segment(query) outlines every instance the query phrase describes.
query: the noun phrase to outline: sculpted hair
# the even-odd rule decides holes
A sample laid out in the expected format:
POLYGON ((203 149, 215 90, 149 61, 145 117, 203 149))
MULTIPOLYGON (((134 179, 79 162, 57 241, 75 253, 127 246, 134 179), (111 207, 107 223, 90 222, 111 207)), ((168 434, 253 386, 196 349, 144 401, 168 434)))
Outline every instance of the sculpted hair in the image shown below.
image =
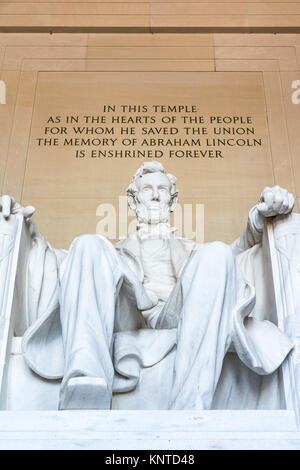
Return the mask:
POLYGON ((169 173, 166 173, 166 170, 160 162, 152 161, 150 162, 144 162, 141 166, 134 174, 131 182, 127 189, 128 203, 131 208, 135 211, 135 205, 136 195, 138 188, 137 181, 144 175, 148 173, 154 173, 159 172, 165 174, 168 178, 171 184, 171 189, 170 191, 174 207, 171 208, 171 211, 173 211, 175 207, 177 199, 178 193, 176 188, 176 184, 177 178, 173 175, 169 173))

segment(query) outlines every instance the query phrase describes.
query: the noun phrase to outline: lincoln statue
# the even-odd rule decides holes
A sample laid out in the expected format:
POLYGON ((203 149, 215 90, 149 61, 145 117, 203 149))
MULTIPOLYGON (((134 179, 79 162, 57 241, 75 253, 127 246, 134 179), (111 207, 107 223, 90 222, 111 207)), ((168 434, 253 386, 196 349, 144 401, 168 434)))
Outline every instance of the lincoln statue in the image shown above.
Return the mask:
MULTIPOLYGON (((167 409, 210 409, 227 352, 234 351, 242 363, 256 375, 271 375, 283 362, 293 347, 292 340, 273 323, 253 315, 258 295, 257 290, 245 277, 240 259, 260 244, 265 220, 290 214, 294 205, 294 198, 288 191, 277 186, 264 188, 256 205, 250 210, 247 225, 241 237, 230 245, 220 242, 205 243, 197 246, 192 240, 176 237, 175 230, 169 223, 170 214, 175 208, 178 196, 175 176, 167 173, 160 162, 146 162, 137 170, 127 190, 129 207, 135 212, 138 223, 136 231, 114 245, 102 236, 94 234, 80 235, 72 243, 68 251, 55 249, 46 241, 31 218, 35 208, 21 206, 10 196, 2 196, 0 203, 3 217, 8 221, 11 214, 22 213, 30 232, 31 242, 26 281, 27 316, 36 318, 23 336, 23 352, 26 363, 36 374, 46 380, 61 380, 58 408, 62 410, 71 409, 110 409, 113 392, 128 392, 137 386, 139 368, 161 362, 175 348, 171 371, 171 387, 160 392, 168 397, 167 409)), ((258 282, 262 273, 256 271, 258 282)))

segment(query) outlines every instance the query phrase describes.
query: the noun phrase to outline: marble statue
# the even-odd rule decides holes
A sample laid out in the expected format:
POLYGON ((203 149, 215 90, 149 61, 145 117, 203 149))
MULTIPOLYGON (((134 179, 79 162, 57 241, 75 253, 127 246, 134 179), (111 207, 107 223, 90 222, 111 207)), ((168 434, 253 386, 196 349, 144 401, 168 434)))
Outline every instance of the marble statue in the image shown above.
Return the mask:
MULTIPOLYGON (((44 239, 31 217, 35 209, 30 206, 24 208, 10 196, 1 196, 0 205, 4 219, 8 220, 11 214, 22 213, 30 231, 31 245, 27 269, 26 298, 23 315, 17 323, 15 335, 23 336, 24 357, 29 367, 39 376, 48 380, 62 379, 58 409, 110 409, 113 392, 128 392, 138 385, 140 367, 148 367, 163 361, 172 350, 173 356, 170 387, 167 382, 160 392, 167 395, 167 409, 211 409, 226 353, 233 350, 242 363, 257 375, 271 375, 283 362, 293 348, 293 341, 271 321, 265 320, 270 314, 254 315, 261 273, 257 271, 257 288, 245 278, 242 267, 248 263, 248 253, 261 243, 265 219, 280 215, 284 217, 291 213, 295 200, 288 191, 277 186, 264 188, 257 204, 250 210, 247 227, 241 237, 229 246, 221 242, 205 243, 198 246, 191 240, 176 237, 169 223, 170 214, 175 208, 178 196, 175 176, 167 174, 160 162, 146 162, 137 170, 127 190, 129 206, 135 211, 138 222, 137 231, 113 245, 101 235, 82 235, 73 241, 68 251, 55 249, 44 239)), ((268 309, 268 303, 260 301, 260 310, 268 309)))

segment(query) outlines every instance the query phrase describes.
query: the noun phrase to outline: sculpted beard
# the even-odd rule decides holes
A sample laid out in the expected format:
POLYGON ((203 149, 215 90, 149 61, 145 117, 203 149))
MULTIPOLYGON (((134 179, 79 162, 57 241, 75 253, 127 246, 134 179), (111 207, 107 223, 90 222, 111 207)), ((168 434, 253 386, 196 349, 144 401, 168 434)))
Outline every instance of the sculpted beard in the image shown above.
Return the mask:
POLYGON ((136 200, 136 217, 140 223, 153 224, 163 223, 169 221, 170 211, 169 204, 164 204, 156 202, 156 203, 153 202, 146 206, 146 205, 136 200))

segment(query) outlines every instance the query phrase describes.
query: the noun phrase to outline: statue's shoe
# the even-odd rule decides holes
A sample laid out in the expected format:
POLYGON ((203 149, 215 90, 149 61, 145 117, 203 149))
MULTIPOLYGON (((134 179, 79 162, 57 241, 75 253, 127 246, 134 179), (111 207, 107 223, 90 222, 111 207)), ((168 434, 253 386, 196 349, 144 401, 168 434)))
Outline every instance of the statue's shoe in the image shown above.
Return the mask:
POLYGON ((71 410, 96 409, 100 410, 106 409, 110 409, 111 403, 111 395, 109 392, 106 381, 102 378, 88 377, 82 377, 70 378, 61 394, 59 406, 59 410, 71 410))

